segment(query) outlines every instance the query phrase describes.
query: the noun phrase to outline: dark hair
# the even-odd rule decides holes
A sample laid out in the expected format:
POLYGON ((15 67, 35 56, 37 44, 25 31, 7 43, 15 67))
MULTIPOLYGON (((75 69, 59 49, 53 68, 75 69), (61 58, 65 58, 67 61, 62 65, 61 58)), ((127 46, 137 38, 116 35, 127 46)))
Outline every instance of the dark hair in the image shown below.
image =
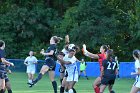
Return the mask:
POLYGON ((107 48, 109 47, 106 45, 102 45, 103 49, 105 49, 105 52, 111 47, 107 48))
POLYGON ((5 43, 3 40, 0 40, 0 47, 2 47, 5 43))
POLYGON ((61 39, 62 41, 63 39, 62 38, 57 36, 53 36, 52 38, 54 39, 55 43, 59 43, 61 39))
POLYGON ((137 49, 133 51, 133 55, 137 58, 140 59, 140 51, 137 49))
POLYGON ((80 49, 76 44, 73 48, 72 46, 72 49, 69 50, 69 52, 73 51, 78 52, 80 51, 80 49))
POLYGON ((63 52, 58 52, 58 55, 66 56, 65 55, 63 52))
POLYGON ((108 50, 107 51, 107 60, 112 61, 114 55, 113 50, 114 49, 110 49, 108 50))

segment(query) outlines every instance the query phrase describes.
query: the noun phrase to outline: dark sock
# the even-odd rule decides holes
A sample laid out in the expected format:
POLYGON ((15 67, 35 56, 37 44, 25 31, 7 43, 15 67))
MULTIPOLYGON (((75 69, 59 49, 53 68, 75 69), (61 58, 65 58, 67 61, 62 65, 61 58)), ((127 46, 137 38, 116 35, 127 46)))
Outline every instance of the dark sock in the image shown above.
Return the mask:
POLYGON ((2 89, 1 88, 0 93, 4 93, 4 89, 2 89))
POLYGON ((63 79, 60 79, 60 83, 62 84, 63 79))
POLYGON ((74 93, 77 93, 75 89, 73 88, 72 88, 74 93))
POLYGON ((53 81, 52 84, 54 91, 54 93, 57 93, 57 85, 56 81, 53 81))
POLYGON ((113 91, 113 90, 109 92, 111 93, 116 93, 113 91))
POLYGON ((80 74, 79 77, 80 79, 80 74))
POLYGON ((60 93, 64 93, 64 87, 61 86, 60 89, 60 93))
POLYGON ((87 80, 89 79, 87 78, 89 77, 85 76, 87 80))
POLYGON ((42 78, 42 75, 43 77, 42 73, 39 73, 38 77, 32 82, 35 84, 42 78))
POLYGON ((10 89, 9 88, 8 93, 12 93, 12 90, 10 89))

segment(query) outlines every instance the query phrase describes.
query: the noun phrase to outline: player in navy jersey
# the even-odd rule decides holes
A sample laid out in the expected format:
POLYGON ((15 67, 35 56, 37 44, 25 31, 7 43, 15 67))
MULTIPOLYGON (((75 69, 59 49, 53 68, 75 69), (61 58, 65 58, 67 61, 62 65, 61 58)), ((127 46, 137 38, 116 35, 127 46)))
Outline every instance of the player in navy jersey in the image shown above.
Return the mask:
POLYGON ((57 93, 57 83, 54 79, 55 75, 55 70, 56 64, 55 57, 55 53, 57 50, 57 43, 59 43, 59 42, 62 38, 56 36, 52 36, 50 40, 50 45, 46 51, 43 49, 42 49, 40 53, 45 56, 45 62, 41 69, 39 74, 37 78, 34 80, 33 79, 33 83, 30 85, 33 85, 37 83, 42 77, 46 72, 48 72, 50 79, 51 80, 54 91, 54 93, 57 93))
POLYGON ((116 74, 118 73, 117 70, 118 72, 117 68, 117 64, 113 58, 114 54, 113 56, 113 51, 114 50, 111 49, 107 50, 106 58, 107 57, 104 61, 103 59, 102 68, 102 69, 101 73, 102 77, 100 89, 100 93, 103 93, 107 85, 108 87, 108 88, 110 92, 111 93, 115 93, 112 89, 113 86, 116 78, 116 74))
POLYGON ((1 40, 0 41, 0 93, 4 93, 5 86, 5 82, 6 76, 5 77, 6 69, 5 65, 9 65, 14 66, 14 64, 10 62, 8 62, 5 58, 5 50, 4 52, 5 46, 5 42, 1 40))
POLYGON ((7 89, 8 93, 12 93, 12 91, 10 81, 7 74, 9 74, 7 73, 11 74, 11 70, 10 70, 8 65, 6 65, 6 70, 7 72, 5 74, 5 90, 3 91, 6 91, 7 89))

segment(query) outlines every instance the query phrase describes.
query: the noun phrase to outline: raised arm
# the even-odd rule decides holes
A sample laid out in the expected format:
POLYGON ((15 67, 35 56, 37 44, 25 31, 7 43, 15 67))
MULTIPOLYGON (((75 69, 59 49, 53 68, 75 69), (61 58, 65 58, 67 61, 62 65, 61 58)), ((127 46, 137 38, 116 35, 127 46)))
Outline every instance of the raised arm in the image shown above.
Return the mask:
POLYGON ((69 61, 65 61, 61 58, 60 58, 58 54, 57 58, 61 64, 71 64, 71 62, 69 61))
POLYGON ((91 57, 89 58, 99 59, 99 56, 96 54, 94 54, 86 50, 86 46, 87 45, 83 44, 83 54, 86 56, 91 57))

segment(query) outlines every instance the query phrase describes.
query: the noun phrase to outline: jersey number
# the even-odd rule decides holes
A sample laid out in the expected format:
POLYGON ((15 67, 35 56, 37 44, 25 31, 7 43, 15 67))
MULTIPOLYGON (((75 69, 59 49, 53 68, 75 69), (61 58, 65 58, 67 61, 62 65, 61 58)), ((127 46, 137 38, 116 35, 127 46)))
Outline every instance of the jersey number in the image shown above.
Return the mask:
POLYGON ((114 71, 116 64, 115 62, 111 62, 114 64, 113 65, 112 67, 110 62, 108 62, 108 66, 107 69, 113 69, 114 71))

